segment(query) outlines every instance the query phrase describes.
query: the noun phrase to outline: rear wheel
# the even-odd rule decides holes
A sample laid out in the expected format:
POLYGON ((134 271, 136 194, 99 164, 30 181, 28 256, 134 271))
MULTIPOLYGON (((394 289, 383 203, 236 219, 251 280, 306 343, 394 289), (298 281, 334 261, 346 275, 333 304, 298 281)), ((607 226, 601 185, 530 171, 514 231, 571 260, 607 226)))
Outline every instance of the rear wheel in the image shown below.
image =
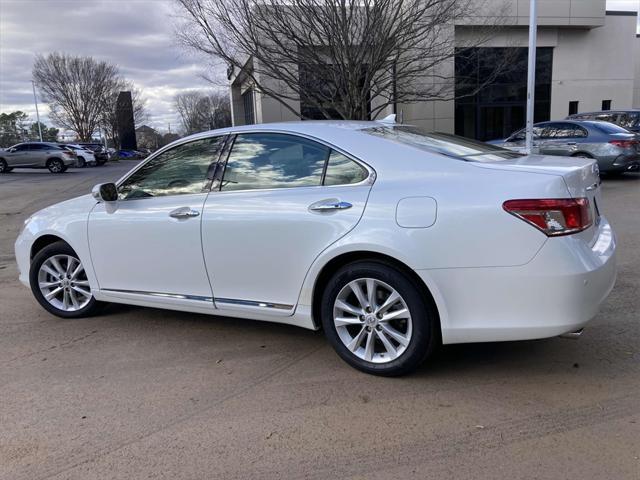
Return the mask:
POLYGON ((363 261, 347 265, 339 270, 329 282, 322 297, 321 314, 323 327, 327 338, 341 358, 354 367, 367 373, 386 376, 402 375, 415 369, 432 353, 438 344, 437 325, 437 314, 431 303, 405 274, 388 264, 369 261, 363 261))
POLYGON ((36 254, 31 264, 30 271, 30 283, 31 289, 36 299, 46 310, 55 315, 64 318, 75 318, 87 316, 97 313, 101 305, 93 296, 83 264, 70 246, 64 242, 60 241, 47 246, 36 254))
POLYGON ((87 166, 87 164, 84 158, 85 157, 79 156, 78 159, 78 166, 81 168, 83 168, 87 166))
POLYGON ((571 156, 579 158, 584 158, 593 159, 593 158, 590 154, 582 152, 580 152, 573 155, 571 156))
POLYGON ((54 158, 48 160, 46 165, 50 172, 53 173, 63 173, 66 169, 64 164, 61 159, 54 158))

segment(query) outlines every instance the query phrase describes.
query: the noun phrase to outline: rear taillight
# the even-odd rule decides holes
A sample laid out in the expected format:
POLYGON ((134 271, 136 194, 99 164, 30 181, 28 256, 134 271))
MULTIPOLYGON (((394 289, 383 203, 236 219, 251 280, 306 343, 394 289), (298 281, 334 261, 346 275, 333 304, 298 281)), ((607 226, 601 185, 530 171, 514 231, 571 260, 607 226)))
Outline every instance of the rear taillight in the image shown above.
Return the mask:
POLYGON ((636 140, 612 140, 608 142, 608 143, 616 146, 622 148, 631 148, 636 146, 639 142, 636 140))
POLYGON ((74 153, 67 151, 63 151, 63 155, 72 156, 74 156, 74 153))
POLYGON ((510 200, 503 203, 504 210, 532 225, 540 230, 548 236, 558 236, 571 234, 582 231, 591 226, 592 222, 589 200, 585 197, 575 199, 532 199, 510 200))

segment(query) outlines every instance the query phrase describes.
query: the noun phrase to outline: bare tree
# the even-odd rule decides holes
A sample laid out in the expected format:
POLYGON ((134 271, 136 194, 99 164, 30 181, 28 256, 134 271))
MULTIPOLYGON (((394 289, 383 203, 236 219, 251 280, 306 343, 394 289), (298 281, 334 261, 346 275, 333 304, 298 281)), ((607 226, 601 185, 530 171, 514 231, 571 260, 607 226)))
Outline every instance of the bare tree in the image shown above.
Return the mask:
POLYGON ((182 127, 186 135, 194 133, 224 127, 231 125, 230 106, 228 96, 218 92, 207 94, 200 91, 188 91, 174 96, 174 106, 180 116, 182 127))
MULTIPOLYGON (((223 60, 232 70, 246 74, 255 90, 280 102, 285 108, 304 118, 320 115, 327 118, 361 119, 374 118, 389 105, 454 98, 455 92, 451 65, 460 45, 455 44, 454 24, 472 14, 471 7, 481 1, 440 0, 287 0, 176 0, 184 13, 185 25, 177 34, 181 42, 194 51, 223 60), (295 110, 291 100, 310 106, 308 112, 295 110)), ((490 28, 501 17, 498 13, 478 29, 477 41, 464 46, 468 48, 484 43, 491 35, 490 28)), ((486 78, 487 83, 493 79, 491 75, 486 78)))
POLYGON ((33 77, 50 108, 50 118, 58 125, 75 132, 80 140, 89 141, 99 125, 105 108, 107 99, 121 81, 117 67, 104 61, 98 61, 90 57, 74 56, 55 52, 47 55, 38 55, 33 66, 33 77))
POLYGON ((120 91, 130 91, 132 95, 132 102, 134 122, 135 125, 140 125, 148 120, 147 101, 142 90, 136 87, 132 83, 121 79, 116 84, 113 91, 108 93, 105 103, 105 107, 101 115, 100 121, 100 125, 103 129, 109 141, 113 144, 116 149, 120 149, 120 139, 118 133, 117 99, 120 91))

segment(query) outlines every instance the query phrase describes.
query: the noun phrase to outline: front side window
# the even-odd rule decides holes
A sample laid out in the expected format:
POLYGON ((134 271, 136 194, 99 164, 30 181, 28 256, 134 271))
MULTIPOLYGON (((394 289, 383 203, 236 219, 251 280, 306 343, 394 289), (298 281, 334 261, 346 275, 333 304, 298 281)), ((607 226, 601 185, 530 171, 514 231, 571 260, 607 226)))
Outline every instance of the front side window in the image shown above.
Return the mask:
POLYGON ((221 187, 221 191, 320 186, 324 167, 330 152, 329 148, 316 142, 303 138, 291 135, 275 133, 253 133, 251 134, 241 134, 237 136, 230 153, 225 170, 221 187))
POLYGON ((179 145, 156 156, 137 170, 121 184, 118 190, 120 200, 186 194, 201 193, 207 182, 207 173, 211 164, 217 160, 221 148, 224 142, 224 136, 218 136, 194 141, 179 145))

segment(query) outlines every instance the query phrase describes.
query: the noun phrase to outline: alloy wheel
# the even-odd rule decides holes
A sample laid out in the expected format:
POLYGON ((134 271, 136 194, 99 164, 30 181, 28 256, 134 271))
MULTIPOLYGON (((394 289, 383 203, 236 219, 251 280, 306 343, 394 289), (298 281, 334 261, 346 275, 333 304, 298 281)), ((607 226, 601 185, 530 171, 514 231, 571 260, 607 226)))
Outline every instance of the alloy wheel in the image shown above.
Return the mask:
POLYGON ((59 173, 63 171, 63 163, 57 160, 52 160, 49 164, 49 170, 53 173, 59 173))
POLYGON ((45 300, 55 308, 67 312, 77 311, 87 306, 92 297, 89 282, 82 264, 76 257, 64 254, 51 256, 41 264, 38 274, 38 286, 45 300))
POLYGON ((334 325, 341 341, 352 354, 365 361, 379 364, 391 362, 402 355, 410 343, 412 332, 412 318, 406 302, 396 290, 382 281, 371 278, 360 278, 350 282, 341 289, 334 302, 333 315, 334 325))

